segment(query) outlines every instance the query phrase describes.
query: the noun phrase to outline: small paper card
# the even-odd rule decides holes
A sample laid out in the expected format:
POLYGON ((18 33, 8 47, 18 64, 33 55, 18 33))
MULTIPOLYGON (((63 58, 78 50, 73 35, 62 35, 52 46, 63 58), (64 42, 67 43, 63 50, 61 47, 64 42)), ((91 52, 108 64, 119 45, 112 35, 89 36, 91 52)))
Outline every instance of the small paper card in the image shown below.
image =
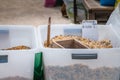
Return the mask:
POLYGON ((91 40, 98 40, 98 30, 96 26, 97 25, 97 21, 95 20, 84 20, 82 23, 83 27, 82 28, 82 37, 87 38, 91 40))
POLYGON ((10 43, 9 36, 9 30, 0 30, 0 49, 4 49, 9 47, 10 43))

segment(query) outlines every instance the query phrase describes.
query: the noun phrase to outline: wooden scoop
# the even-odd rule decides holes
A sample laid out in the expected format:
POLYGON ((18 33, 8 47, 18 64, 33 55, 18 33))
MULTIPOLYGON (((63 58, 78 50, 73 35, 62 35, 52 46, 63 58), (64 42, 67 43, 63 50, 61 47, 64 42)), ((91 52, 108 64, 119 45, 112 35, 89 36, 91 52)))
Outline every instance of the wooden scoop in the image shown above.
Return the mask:
POLYGON ((79 40, 75 39, 67 39, 65 40, 57 40, 59 41, 52 40, 52 42, 51 47, 54 48, 67 48, 80 49, 86 49, 90 48, 80 42, 79 40))

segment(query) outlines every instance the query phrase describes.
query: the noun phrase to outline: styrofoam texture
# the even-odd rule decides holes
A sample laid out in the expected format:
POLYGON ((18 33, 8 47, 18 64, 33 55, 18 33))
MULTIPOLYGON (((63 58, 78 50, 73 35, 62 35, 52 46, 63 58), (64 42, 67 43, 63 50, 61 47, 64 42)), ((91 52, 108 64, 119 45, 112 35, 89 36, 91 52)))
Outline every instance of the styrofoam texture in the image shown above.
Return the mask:
MULTIPOLYGON (((76 64, 83 64, 87 65, 92 68, 98 68, 102 66, 103 68, 103 66, 108 67, 120 67, 119 60, 120 62, 120 52, 119 54, 120 50, 120 39, 118 35, 112 30, 111 26, 107 25, 97 25, 97 27, 99 35, 99 40, 106 39, 112 40, 111 41, 111 42, 114 48, 106 49, 65 49, 45 48, 44 46, 44 42, 47 38, 47 25, 42 25, 38 27, 38 35, 39 45, 43 53, 43 55, 44 63, 45 67, 50 66, 64 66, 76 64), (99 56, 98 57, 97 59, 87 60, 78 60, 70 58, 73 57, 70 55, 75 54, 92 54, 95 53, 99 56)), ((61 25, 57 24, 55 25, 51 25, 51 38, 58 35, 64 35, 64 30, 67 29, 81 29, 82 27, 82 25, 66 24, 61 25)))
POLYGON ((3 29, 9 30, 9 38, 10 42, 9 47, 13 47, 21 45, 23 45, 27 46, 31 48, 30 50, 3 50, 5 51, 0 50, 0 56, 4 55, 8 55, 8 62, 6 63, 0 63, 0 80, 5 78, 12 77, 17 77, 15 76, 20 77, 27 78, 29 80, 33 80, 34 63, 34 59, 35 53, 39 51, 38 48, 38 43, 37 39, 36 28, 32 26, 28 25, 0 25, 0 29, 2 30, 3 29))

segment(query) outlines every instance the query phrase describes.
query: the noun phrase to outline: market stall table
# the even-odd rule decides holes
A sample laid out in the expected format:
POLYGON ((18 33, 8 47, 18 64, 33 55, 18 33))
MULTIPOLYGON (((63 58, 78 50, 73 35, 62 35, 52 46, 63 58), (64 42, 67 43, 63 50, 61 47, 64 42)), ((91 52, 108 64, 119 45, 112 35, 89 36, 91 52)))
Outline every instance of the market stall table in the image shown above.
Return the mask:
POLYGON ((92 20, 97 20, 99 22, 106 22, 108 19, 111 13, 114 9, 114 7, 110 6, 101 6, 99 1, 97 0, 84 0, 83 3, 87 12, 87 19, 92 20))

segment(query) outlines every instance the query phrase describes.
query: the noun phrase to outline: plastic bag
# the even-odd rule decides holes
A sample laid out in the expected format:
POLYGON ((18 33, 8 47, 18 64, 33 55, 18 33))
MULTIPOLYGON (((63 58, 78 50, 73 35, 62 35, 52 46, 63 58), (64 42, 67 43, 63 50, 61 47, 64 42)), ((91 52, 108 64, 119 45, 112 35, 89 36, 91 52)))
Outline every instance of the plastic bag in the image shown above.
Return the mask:
POLYGON ((44 73, 43 64, 42 57, 42 53, 36 53, 35 56, 34 69, 34 80, 44 80, 44 73))
MULTIPOLYGON (((83 0, 76 0, 77 2, 76 1, 77 9, 77 21, 82 22, 82 20, 86 20, 86 11, 83 5, 83 0)), ((75 1, 71 0, 63 0, 66 6, 66 8, 67 14, 71 21, 74 21, 74 13, 73 2, 75 1)))
POLYGON ((106 24, 107 25, 112 25, 114 30, 119 34, 120 34, 120 2, 114 11, 113 11, 108 20, 106 24))
POLYGON ((117 6, 120 2, 120 0, 116 0, 115 5, 116 8, 117 6))

